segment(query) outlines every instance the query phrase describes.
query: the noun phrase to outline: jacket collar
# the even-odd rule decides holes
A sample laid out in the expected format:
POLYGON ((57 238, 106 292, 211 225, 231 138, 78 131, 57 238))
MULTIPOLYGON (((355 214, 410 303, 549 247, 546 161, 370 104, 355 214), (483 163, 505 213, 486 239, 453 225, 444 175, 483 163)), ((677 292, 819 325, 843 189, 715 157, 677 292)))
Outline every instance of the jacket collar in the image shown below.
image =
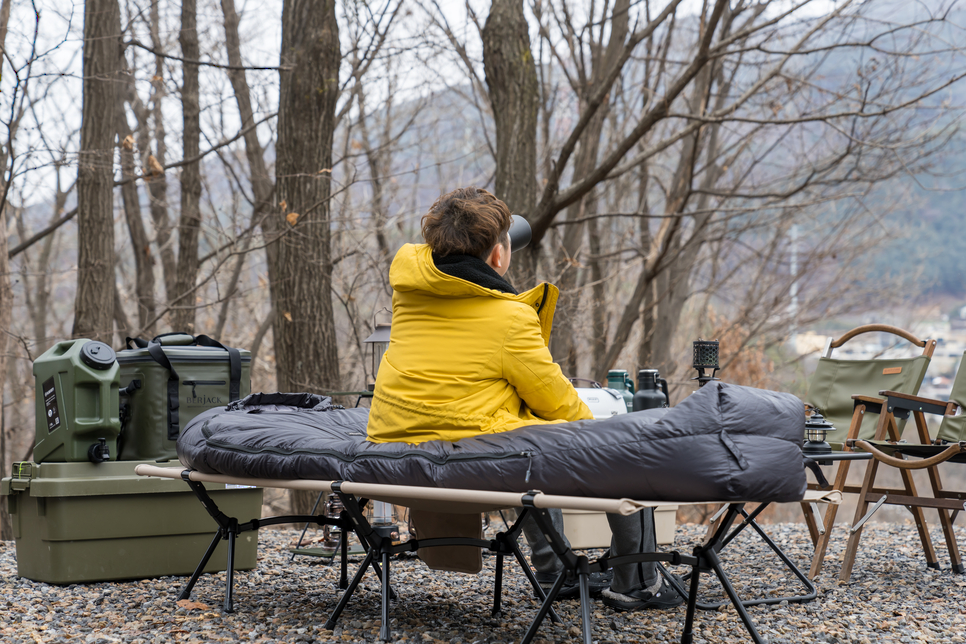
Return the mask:
POLYGON ((516 289, 489 265, 483 260, 477 257, 469 255, 452 255, 441 257, 433 252, 432 259, 437 269, 448 275, 469 281, 486 288, 516 295, 516 289))

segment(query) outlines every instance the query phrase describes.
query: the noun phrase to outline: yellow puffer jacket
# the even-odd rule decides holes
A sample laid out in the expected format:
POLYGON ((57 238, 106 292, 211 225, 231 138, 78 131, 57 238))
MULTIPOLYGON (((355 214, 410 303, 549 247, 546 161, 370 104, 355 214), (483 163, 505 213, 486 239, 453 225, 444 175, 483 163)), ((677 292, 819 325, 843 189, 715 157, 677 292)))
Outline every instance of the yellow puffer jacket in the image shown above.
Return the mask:
POLYGON ((390 283, 393 289, 393 312, 390 344, 380 363, 367 429, 369 441, 418 443, 433 440, 453 441, 478 434, 503 432, 529 425, 593 418, 591 413, 551 357, 548 346, 558 289, 547 283, 519 295, 500 292, 441 272, 434 264, 429 246, 407 244, 399 250, 390 268, 390 283))

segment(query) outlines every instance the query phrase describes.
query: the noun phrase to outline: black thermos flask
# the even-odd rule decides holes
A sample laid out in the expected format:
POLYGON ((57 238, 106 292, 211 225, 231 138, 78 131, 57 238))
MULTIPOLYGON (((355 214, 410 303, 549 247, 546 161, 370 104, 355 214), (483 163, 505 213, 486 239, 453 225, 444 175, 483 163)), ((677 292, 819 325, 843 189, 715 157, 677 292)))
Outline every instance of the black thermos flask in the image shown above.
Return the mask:
POLYGON ((666 380, 660 377, 657 369, 640 369, 638 376, 638 387, 633 399, 633 411, 665 407, 669 406, 668 388, 666 380))

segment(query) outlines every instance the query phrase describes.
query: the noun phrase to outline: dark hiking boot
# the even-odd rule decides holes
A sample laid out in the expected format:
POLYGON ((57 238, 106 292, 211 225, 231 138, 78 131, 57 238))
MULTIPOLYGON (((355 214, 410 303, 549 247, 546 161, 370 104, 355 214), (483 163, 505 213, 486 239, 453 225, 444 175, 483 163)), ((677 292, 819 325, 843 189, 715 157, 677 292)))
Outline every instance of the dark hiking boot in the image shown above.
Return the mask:
POLYGON ((628 593, 619 593, 608 588, 602 591, 602 600, 605 605, 617 610, 628 611, 647 609, 664 609, 676 607, 684 603, 684 598, 677 594, 675 590, 668 585, 663 579, 660 589, 655 593, 642 589, 635 590, 628 593))

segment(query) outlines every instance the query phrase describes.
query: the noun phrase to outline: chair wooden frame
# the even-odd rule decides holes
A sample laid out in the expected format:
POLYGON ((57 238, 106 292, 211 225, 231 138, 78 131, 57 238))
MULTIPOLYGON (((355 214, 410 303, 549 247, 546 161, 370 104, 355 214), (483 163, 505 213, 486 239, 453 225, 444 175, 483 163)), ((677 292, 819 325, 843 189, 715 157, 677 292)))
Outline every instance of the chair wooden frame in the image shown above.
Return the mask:
POLYGON ((925 417, 926 412, 947 417, 956 416, 960 408, 956 402, 935 400, 891 391, 879 391, 884 400, 856 396, 856 408, 863 408, 871 413, 881 412, 875 441, 888 441, 884 446, 862 440, 851 440, 849 445, 871 453, 873 457, 866 471, 853 524, 840 575, 840 580, 849 581, 861 539, 863 525, 880 506, 886 504, 906 506, 913 513, 923 545, 928 567, 940 569, 936 554, 929 540, 928 531, 922 516, 922 508, 935 508, 938 512, 953 571, 961 575, 965 572, 952 526, 958 513, 966 508, 966 492, 944 490, 938 466, 942 463, 955 459, 962 462, 966 453, 966 441, 943 445, 931 439, 925 417), (875 480, 881 464, 898 469, 905 484, 901 491, 876 486, 875 480), (920 445, 901 443, 896 418, 906 418, 911 414, 914 418, 920 445), (917 494, 911 478, 911 470, 927 470, 933 497, 924 497, 917 494), (922 451, 922 447, 930 447, 933 454, 925 458, 907 459, 904 450, 922 451), (894 453, 889 454, 883 448, 894 453))
MULTIPOLYGON (((828 506, 823 520, 819 517, 811 505, 803 502, 801 505, 806 523, 815 549, 808 577, 814 579, 821 571, 839 506, 828 506)), ((824 357, 831 358, 832 350, 840 347, 850 340, 862 334, 877 332, 889 333, 904 339, 918 347, 922 347, 922 355, 931 359, 936 347, 936 341, 931 339, 920 339, 909 332, 895 326, 880 324, 871 324, 857 327, 847 332, 838 339, 829 339, 823 353, 824 357)), ((883 399, 867 396, 861 396, 866 404, 853 403, 853 411, 844 449, 848 452, 852 451, 852 447, 848 445, 848 441, 857 439, 866 413, 879 413, 869 406, 873 403, 883 404, 883 399)), ((846 484, 852 461, 843 459, 838 464, 831 488, 847 494, 861 494, 862 486, 846 484)), ((937 566, 934 553, 925 524, 921 508, 917 508, 913 513, 916 520, 927 559, 937 566), (932 558, 927 557, 932 551, 932 558)), ((910 474, 903 475, 904 485, 903 492, 911 491, 915 497, 915 489, 910 474)), ((883 419, 881 415, 876 430, 877 435, 884 430, 883 419)), ((808 488, 814 490, 820 489, 817 484, 811 483, 808 488)))

